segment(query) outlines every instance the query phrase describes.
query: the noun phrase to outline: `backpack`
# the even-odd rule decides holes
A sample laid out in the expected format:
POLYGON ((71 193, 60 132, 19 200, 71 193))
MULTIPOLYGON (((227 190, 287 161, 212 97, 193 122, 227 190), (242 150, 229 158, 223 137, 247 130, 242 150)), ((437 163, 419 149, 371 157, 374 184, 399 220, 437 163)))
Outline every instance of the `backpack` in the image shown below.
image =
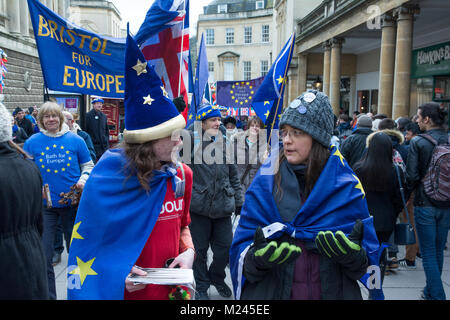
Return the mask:
POLYGON ((431 158, 425 175, 422 181, 424 186, 424 192, 432 204, 438 207, 450 207, 450 137, 447 142, 447 143, 439 145, 437 141, 430 135, 426 134, 419 134, 419 136, 423 137, 434 145, 431 158))

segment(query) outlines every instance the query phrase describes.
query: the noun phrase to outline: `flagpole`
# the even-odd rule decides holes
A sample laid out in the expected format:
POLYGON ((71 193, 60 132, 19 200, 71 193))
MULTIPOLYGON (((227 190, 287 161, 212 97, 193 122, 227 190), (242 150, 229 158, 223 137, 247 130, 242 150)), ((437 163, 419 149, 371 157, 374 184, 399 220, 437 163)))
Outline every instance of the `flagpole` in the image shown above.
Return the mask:
MULTIPOLYGON (((276 116, 278 112, 279 106, 281 99, 284 94, 284 88, 285 86, 287 73, 290 63, 286 64, 283 80, 281 88, 281 93, 280 97, 277 102, 277 107, 274 115, 275 115, 271 125, 269 140, 268 139, 267 147, 269 148, 271 140, 271 137, 274 125, 276 120, 276 116)), ((292 42, 288 58, 288 62, 291 56, 294 45, 292 42)))
POLYGON ((179 97, 181 92, 181 87, 182 69, 183 54, 184 42, 184 27, 186 16, 186 1, 188 0, 185 0, 184 3, 184 9, 185 15, 183 19, 183 22, 181 32, 182 41, 181 39, 180 61, 179 78, 178 89, 178 93, 177 97, 179 97))

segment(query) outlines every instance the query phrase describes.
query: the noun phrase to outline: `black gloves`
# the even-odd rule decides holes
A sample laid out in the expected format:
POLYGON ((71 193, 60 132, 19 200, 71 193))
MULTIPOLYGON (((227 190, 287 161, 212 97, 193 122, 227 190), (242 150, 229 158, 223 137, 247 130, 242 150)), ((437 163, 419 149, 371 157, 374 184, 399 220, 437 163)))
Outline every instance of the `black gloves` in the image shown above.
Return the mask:
POLYGON ((301 253, 301 249, 295 245, 288 242, 283 242, 279 244, 275 241, 268 243, 260 226, 258 227, 255 233, 253 244, 246 253, 244 265, 244 273, 246 277, 251 283, 262 279, 263 275, 274 266, 294 261, 301 253))
POLYGON ((355 224, 352 231, 348 237, 341 231, 337 231, 334 235, 331 231, 319 232, 315 240, 316 246, 321 254, 352 270, 360 269, 364 269, 363 265, 367 265, 367 258, 365 250, 361 247, 361 243, 363 236, 363 225, 362 221, 358 219, 355 224))

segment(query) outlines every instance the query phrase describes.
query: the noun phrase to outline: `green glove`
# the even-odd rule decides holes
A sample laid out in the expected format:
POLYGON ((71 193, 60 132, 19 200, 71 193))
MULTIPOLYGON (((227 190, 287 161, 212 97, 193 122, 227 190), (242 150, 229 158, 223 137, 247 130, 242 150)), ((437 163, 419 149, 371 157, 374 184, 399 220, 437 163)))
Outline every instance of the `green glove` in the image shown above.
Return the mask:
POLYGON ((320 231, 316 237, 315 242, 318 249, 321 254, 330 258, 341 264, 347 264, 351 263, 357 259, 363 258, 362 255, 365 255, 365 251, 361 247, 361 241, 363 237, 363 225, 362 221, 358 219, 350 235, 347 238, 342 231, 338 231, 334 234, 330 231, 320 231))
POLYGON ((296 259, 301 253, 301 248, 293 244, 287 242, 283 242, 278 245, 276 241, 272 241, 268 244, 261 227, 258 227, 255 233, 254 239, 254 243, 247 253, 247 254, 251 260, 258 269, 267 269, 271 268, 275 265, 290 262, 296 259))

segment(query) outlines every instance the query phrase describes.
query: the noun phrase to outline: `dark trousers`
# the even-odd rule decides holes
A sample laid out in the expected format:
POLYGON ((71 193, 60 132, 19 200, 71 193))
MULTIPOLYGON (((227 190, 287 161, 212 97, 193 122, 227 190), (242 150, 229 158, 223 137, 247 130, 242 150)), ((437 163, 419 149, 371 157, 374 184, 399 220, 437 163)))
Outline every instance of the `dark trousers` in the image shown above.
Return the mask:
MULTIPOLYGON (((381 279, 381 283, 383 283, 386 269, 387 265, 387 251, 388 247, 384 249, 380 259, 380 265, 381 279)), ((389 232, 379 231, 381 232, 376 232, 377 237, 380 244, 384 242, 389 243, 389 241, 393 232, 389 232)), ((393 243, 393 242, 394 241, 390 242, 393 243)))
POLYGON ((231 217, 212 219, 208 217, 196 214, 191 212, 191 220, 190 229, 196 253, 196 258, 193 265, 193 270, 196 283, 196 291, 207 291, 211 284, 223 284, 226 276, 225 269, 229 261, 229 252, 232 240, 232 232, 231 217), (208 269, 207 262, 207 253, 210 245, 213 255, 212 262, 208 269))
MULTIPOLYGON (((64 250, 63 235, 63 231, 62 220, 60 216, 58 219, 57 226, 55 230, 54 252, 56 255, 56 253, 61 254, 64 250)), ((69 252, 68 248, 66 245, 67 252, 69 252)))
POLYGON ((58 218, 61 217, 62 226, 67 249, 69 246, 76 214, 75 208, 71 207, 67 207, 63 208, 52 208, 43 210, 44 221, 43 242, 47 265, 47 269, 49 293, 49 298, 56 301, 56 291, 55 276, 52 262, 52 258, 54 254, 54 248, 55 234, 58 223, 58 218))

